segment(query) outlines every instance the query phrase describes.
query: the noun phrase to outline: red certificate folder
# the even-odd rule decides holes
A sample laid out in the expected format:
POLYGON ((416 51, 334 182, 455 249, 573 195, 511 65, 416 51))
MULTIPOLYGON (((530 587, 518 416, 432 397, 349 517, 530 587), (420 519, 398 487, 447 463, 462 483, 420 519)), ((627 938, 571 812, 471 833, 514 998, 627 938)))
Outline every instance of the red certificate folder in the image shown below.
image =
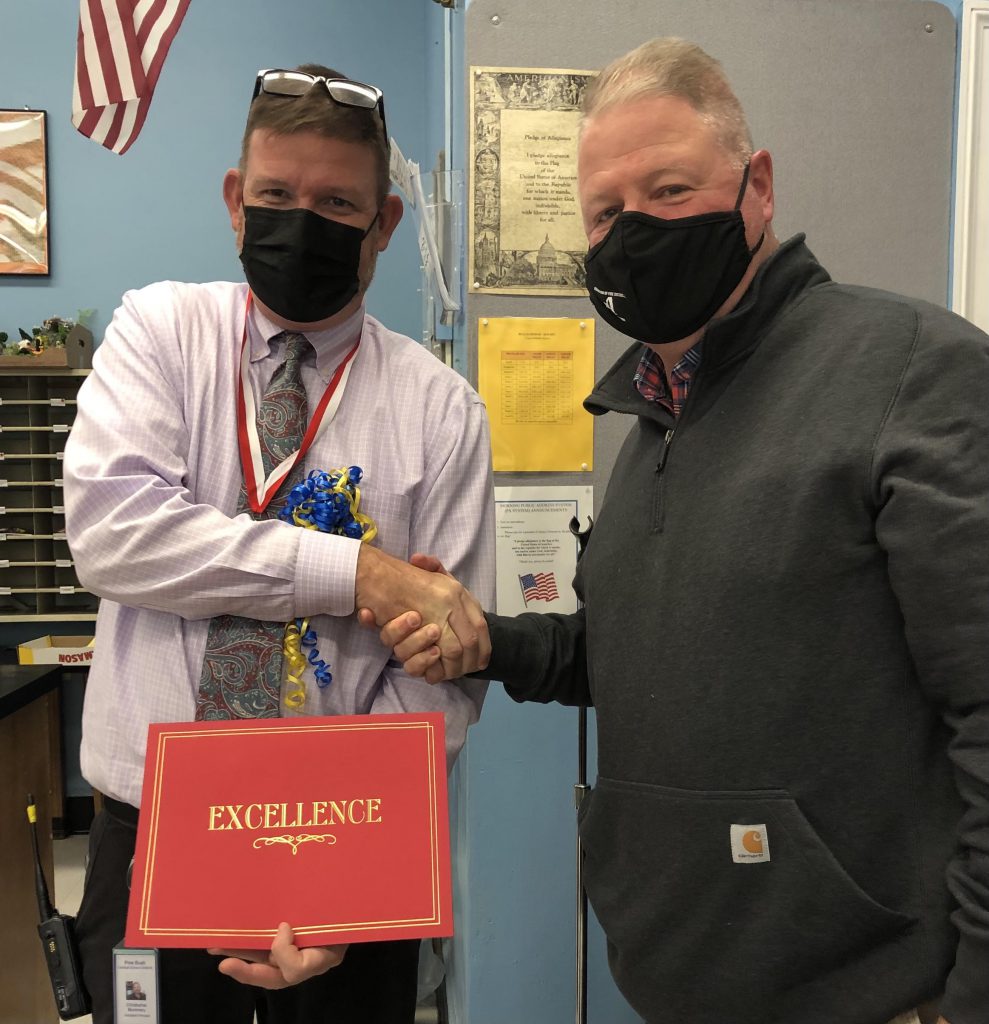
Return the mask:
POLYGON ((125 940, 129 947, 269 948, 281 921, 291 924, 298 946, 451 935, 453 931, 443 717, 442 713, 325 717, 151 725, 125 940))

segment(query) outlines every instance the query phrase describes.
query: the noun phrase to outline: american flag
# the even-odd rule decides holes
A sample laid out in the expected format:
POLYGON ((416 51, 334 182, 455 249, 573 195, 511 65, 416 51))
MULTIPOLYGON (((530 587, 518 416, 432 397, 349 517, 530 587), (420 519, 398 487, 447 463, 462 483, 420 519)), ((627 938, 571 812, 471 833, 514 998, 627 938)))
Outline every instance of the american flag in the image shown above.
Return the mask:
POLYGON ((531 600, 553 601, 559 598, 554 572, 538 572, 518 576, 526 606, 531 600))
POLYGON ((186 13, 190 0, 81 0, 71 121, 81 133, 118 154, 123 154, 133 143, 142 129, 165 58, 186 13))

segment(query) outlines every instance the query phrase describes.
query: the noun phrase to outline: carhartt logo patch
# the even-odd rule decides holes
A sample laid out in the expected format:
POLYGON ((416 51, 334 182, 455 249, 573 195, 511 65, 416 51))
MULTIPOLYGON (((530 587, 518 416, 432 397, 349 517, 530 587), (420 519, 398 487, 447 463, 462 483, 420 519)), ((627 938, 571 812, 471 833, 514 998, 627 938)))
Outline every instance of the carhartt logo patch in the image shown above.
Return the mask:
POLYGON ((765 824, 731 824, 730 831, 732 858, 735 863, 754 863, 771 861, 767 829, 765 824))

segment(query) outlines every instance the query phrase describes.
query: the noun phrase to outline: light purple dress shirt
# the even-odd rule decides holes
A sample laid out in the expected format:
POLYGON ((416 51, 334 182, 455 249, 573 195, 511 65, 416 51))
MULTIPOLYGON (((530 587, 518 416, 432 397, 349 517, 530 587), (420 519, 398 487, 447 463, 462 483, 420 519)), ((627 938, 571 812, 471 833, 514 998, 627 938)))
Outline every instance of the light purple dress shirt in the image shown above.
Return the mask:
MULTIPOLYGON (((306 715, 444 711, 451 766, 480 710, 486 684, 468 679, 432 686, 403 674, 373 632, 358 625, 353 614, 358 542, 274 521, 255 521, 236 512, 243 477, 238 450, 236 405, 247 291, 244 284, 163 282, 126 294, 94 358, 94 370, 80 391, 77 415, 66 449, 64 472, 67 534, 80 581, 102 598, 83 715, 82 773, 97 790, 139 806, 148 723, 192 721, 210 617, 222 612, 275 621, 310 615, 334 683, 320 691, 308 670, 306 715)), ((345 323, 327 331, 307 333, 315 351, 304 361, 303 376, 312 412, 340 359, 364 332, 339 410, 306 455, 306 470, 358 465, 364 470, 361 505, 380 527, 376 545, 403 560, 414 552, 434 553, 488 608, 494 601, 493 498, 487 421, 482 401, 463 379, 410 339, 387 330, 362 309, 345 323)), ((282 357, 279 329, 254 308, 249 318, 250 384, 257 402, 282 357)))

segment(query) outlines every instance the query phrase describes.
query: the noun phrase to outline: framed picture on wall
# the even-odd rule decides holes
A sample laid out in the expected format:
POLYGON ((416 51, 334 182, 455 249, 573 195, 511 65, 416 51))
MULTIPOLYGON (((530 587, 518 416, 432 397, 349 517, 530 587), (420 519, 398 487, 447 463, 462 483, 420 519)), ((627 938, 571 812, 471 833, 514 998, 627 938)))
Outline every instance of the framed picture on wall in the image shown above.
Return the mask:
POLYGON ((584 264, 587 245, 577 198, 576 146, 582 94, 594 72, 576 70, 471 66, 470 117, 470 175, 472 201, 469 205, 469 291, 534 295, 586 295, 584 264))
POLYGON ((0 110, 0 274, 48 275, 50 271, 48 221, 48 211, 46 111, 23 110, 0 110))

